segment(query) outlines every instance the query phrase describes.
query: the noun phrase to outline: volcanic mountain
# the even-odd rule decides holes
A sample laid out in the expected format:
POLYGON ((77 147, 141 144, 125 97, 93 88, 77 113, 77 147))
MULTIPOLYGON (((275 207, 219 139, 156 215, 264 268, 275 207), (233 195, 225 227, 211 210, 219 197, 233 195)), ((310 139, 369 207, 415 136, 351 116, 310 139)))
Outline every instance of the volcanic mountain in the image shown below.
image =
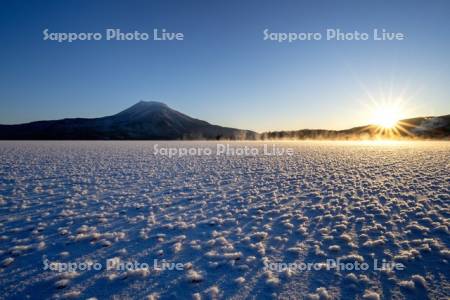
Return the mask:
POLYGON ((115 115, 98 118, 75 118, 47 121, 40 121, 15 125, 0 125, 0 140, 11 140, 171 140, 194 139, 233 140, 254 139, 259 135, 251 131, 217 126, 204 121, 193 118, 172 109, 163 103, 151 101, 142 101, 115 115))

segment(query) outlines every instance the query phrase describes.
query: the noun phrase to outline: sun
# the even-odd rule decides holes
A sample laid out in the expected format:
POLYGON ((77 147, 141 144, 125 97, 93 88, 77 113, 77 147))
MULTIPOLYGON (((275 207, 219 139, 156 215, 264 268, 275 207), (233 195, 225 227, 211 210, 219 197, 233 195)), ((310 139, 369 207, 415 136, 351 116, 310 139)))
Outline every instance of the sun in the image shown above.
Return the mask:
POLYGON ((380 127, 388 129, 391 129, 396 127, 399 121, 403 116, 403 114, 399 106, 393 103, 389 104, 385 104, 379 105, 373 108, 372 114, 372 118, 371 123, 380 127))
POLYGON ((377 107, 373 112, 373 116, 372 123, 373 123, 378 126, 385 128, 394 128, 397 124, 401 117, 399 111, 395 107, 387 106, 383 106, 381 107, 377 107))
POLYGON ((371 115, 370 124, 364 129, 370 128, 370 131, 373 137, 377 139, 394 139, 407 137, 412 135, 409 131, 410 125, 405 118, 407 114, 407 108, 401 98, 393 100, 389 99, 390 100, 383 99, 378 102, 373 101, 372 105, 368 111, 371 115))
POLYGON ((407 87, 400 88, 395 88, 393 81, 388 84, 381 85, 378 89, 378 93, 372 92, 363 86, 366 96, 359 100, 363 106, 361 114, 367 125, 360 128, 361 132, 367 137, 373 139, 401 139, 411 137, 414 135, 409 131, 413 126, 408 119, 417 109, 413 103, 414 97, 420 91, 408 91, 407 87))

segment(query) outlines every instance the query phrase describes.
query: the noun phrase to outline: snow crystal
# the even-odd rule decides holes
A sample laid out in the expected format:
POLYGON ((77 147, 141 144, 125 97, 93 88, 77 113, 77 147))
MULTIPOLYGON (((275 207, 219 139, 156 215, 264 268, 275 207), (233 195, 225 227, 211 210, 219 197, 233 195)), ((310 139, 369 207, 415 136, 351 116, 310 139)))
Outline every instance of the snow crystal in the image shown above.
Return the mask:
POLYGON ((363 299, 372 300, 380 300, 380 295, 377 293, 373 291, 368 290, 364 292, 363 299))

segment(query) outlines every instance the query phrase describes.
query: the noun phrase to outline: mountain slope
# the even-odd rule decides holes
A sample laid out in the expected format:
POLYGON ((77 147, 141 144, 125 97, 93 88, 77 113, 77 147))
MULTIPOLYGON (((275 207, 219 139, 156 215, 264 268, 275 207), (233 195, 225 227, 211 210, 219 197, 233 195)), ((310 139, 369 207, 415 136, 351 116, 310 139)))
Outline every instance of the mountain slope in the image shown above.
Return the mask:
POLYGON ((257 138, 257 133, 250 131, 224 127, 213 125, 201 120, 195 119, 174 110, 162 103, 149 101, 149 102, 142 101, 115 115, 99 118, 76 118, 48 121, 41 121, 15 125, 0 125, 0 139, 22 140, 26 139, 35 140, 110 140, 160 140, 195 139, 253 139, 257 138))

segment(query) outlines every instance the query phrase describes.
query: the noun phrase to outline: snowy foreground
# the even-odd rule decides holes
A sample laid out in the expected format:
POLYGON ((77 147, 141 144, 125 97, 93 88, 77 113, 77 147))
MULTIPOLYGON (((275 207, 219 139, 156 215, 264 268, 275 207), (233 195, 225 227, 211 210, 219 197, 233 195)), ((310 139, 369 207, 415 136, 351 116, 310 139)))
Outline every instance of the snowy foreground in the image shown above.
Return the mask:
MULTIPOLYGON (((293 148, 293 155, 211 155, 170 157, 154 152, 155 142, 0 142, 0 299, 44 299, 49 298, 114 299, 208 299, 212 298, 257 299, 273 298, 294 299, 443 299, 450 297, 450 190, 450 142, 405 142, 391 143, 337 142, 277 142, 278 147, 293 148), (331 267, 327 261, 341 262, 331 267)), ((159 147, 217 147, 211 142, 159 143, 159 147)), ((253 146, 262 149, 263 143, 230 143, 231 147, 253 146)))

